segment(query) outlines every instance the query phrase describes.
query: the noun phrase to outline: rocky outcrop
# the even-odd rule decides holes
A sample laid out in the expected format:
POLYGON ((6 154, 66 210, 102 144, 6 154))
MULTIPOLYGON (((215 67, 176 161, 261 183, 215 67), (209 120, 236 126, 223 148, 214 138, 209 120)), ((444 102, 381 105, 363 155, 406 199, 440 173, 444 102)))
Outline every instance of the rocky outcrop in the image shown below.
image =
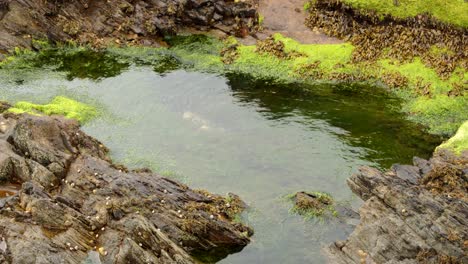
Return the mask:
POLYGON ((195 191, 178 182, 153 174, 148 170, 130 171, 124 167, 113 164, 107 156, 107 148, 99 142, 83 133, 76 122, 58 117, 44 117, 25 115, 2 114, 0 118, 0 179, 2 186, 14 184, 20 187, 18 192, 10 196, 0 191, 0 263, 7 263, 104 263, 194 263, 193 254, 209 254, 221 258, 230 253, 241 250, 248 242, 252 231, 244 225, 231 222, 232 218, 242 210, 244 205, 236 195, 226 198, 201 191, 195 191))
POLYGON ((335 242, 327 250, 333 263, 454 263, 468 263, 468 258, 466 251, 468 244, 468 196, 468 151, 458 157, 447 151, 439 151, 429 161, 418 158, 414 158, 414 166, 404 165, 394 165, 391 170, 383 173, 378 170, 367 167, 361 168, 359 172, 351 177, 348 181, 350 188, 366 202, 360 209, 361 222, 347 240, 335 242))
POLYGON ((245 35, 257 24, 256 0, 233 1, 229 0, 216 1, 212 0, 110 0, 20 0, 16 1, 0 0, 0 51, 5 52, 15 47, 35 47, 33 39, 57 41, 64 42, 70 40, 83 44, 95 46, 103 46, 111 44, 157 45, 157 36, 168 34, 174 34, 182 28, 191 28, 206 30, 212 28, 217 28, 232 34, 245 35))

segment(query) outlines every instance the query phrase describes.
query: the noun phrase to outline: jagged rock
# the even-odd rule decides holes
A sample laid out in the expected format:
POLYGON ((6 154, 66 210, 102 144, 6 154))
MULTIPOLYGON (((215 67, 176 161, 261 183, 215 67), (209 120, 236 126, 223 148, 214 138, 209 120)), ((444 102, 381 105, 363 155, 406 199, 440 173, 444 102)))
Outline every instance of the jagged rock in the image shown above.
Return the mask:
POLYGON ((202 191, 195 191, 178 182, 152 174, 149 170, 129 171, 124 167, 113 164, 107 155, 108 150, 98 141, 88 136, 80 130, 77 122, 56 117, 5 114, 0 116, 0 121, 7 127, 0 135, 0 179, 5 184, 19 184, 22 188, 13 196, 0 198, 0 260, 4 263, 196 263, 189 254, 207 252, 223 257, 246 246, 253 231, 244 225, 232 222, 232 217, 243 209, 244 205, 236 195, 230 195, 228 207, 225 198, 202 191))
POLYGON ((361 168, 359 172, 348 179, 348 184, 353 191, 366 202, 360 209, 361 222, 347 240, 336 242, 329 247, 327 251, 333 263, 453 263, 468 263, 466 252, 468 237, 468 195, 468 157, 467 152, 461 156, 457 156, 445 151, 439 151, 428 161, 418 158, 414 158, 414 166, 402 165, 394 165, 391 170, 384 173, 378 170, 367 167, 361 168))
POLYGON ((257 0, 236 1, 222 0, 217 1, 211 0, 200 1, 196 0, 141 0, 137 1, 115 0, 111 1, 89 0, 64 0, 60 1, 52 0, 30 0, 16 1, 0 0, 0 51, 7 51, 15 47, 23 47, 30 48, 35 46, 32 39, 48 39, 53 42, 72 40, 82 44, 87 44, 98 47, 113 44, 159 45, 156 37, 168 34, 174 34, 182 29, 191 28, 205 30, 213 28, 223 28, 229 33, 234 34, 240 30, 252 30, 258 21, 256 8, 257 0), (128 40, 129 35, 135 36, 132 40, 128 40))

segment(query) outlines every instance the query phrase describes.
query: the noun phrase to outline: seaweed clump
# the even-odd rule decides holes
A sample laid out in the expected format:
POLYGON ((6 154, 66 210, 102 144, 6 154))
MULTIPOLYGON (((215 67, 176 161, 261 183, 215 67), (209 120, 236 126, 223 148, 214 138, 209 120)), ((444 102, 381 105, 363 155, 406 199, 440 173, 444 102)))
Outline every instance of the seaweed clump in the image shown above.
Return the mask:
POLYGON ((239 57, 239 53, 237 49, 238 45, 237 43, 236 43, 223 48, 220 53, 222 62, 225 64, 230 64, 234 63, 237 58, 239 57))
POLYGON ((337 212, 335 209, 334 202, 333 198, 329 194, 321 192, 298 192, 288 198, 294 201, 294 205, 291 211, 307 218, 311 218, 327 216, 332 215, 337 217, 337 212))
POLYGON ((428 15, 419 15, 415 17, 397 18, 387 14, 383 15, 370 11, 365 12, 354 8, 337 0, 320 0, 311 2, 311 8, 308 9, 310 14, 305 24, 311 28, 317 28, 329 35, 349 41, 355 46, 352 57, 353 62, 374 61, 383 58, 391 58, 404 62, 410 61, 415 57, 421 57, 426 66, 434 68, 441 78, 447 79, 457 67, 466 68, 468 60, 468 45, 467 40, 468 30, 443 23, 428 15))
POLYGON ((275 36, 272 35, 265 39, 266 40, 261 40, 257 41, 256 46, 255 52, 259 54, 266 54, 273 55, 278 58, 281 59, 286 59, 286 60, 300 57, 304 55, 297 51, 293 50, 288 51, 287 52, 285 43, 281 40, 279 39, 275 39, 275 36))
POLYGON ((433 164, 431 169, 420 181, 423 186, 434 194, 442 194, 452 198, 456 198, 461 200, 468 201, 468 176, 464 171, 468 164, 468 159, 462 156, 460 157, 453 156, 453 154, 439 151, 439 155, 445 155, 444 159, 449 159, 446 161, 441 161, 433 164))
POLYGON ((281 59, 286 59, 288 56, 285 50, 285 44, 280 40, 275 40, 273 36, 271 36, 263 40, 257 41, 256 50, 257 53, 262 54, 270 54, 275 56, 281 59))

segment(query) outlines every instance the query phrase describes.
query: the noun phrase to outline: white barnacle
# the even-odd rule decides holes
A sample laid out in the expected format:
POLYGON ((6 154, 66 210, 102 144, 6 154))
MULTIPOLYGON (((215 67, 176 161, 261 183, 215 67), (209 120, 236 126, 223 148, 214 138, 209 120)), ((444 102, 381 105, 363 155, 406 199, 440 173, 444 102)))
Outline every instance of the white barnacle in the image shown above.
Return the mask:
POLYGON ((105 227, 103 227, 102 226, 101 231, 104 231, 105 229, 105 227))
POLYGON ((70 186, 73 187, 75 186, 75 183, 71 183, 70 186))
POLYGON ((179 218, 183 218, 183 215, 181 214, 180 213, 179 218))
POLYGON ((155 210, 152 210, 152 213, 155 213, 155 210))
POLYGON ((161 199, 161 203, 165 203, 165 202, 164 198, 162 201, 161 199))
POLYGON ((68 184, 68 180, 65 180, 65 183, 68 184))
POLYGON ((111 202, 106 202, 106 205, 109 205, 110 203, 111 202))
POLYGON ((139 243, 139 246, 142 247, 142 243, 139 243))
POLYGON ((142 233, 140 232, 137 233, 139 234, 137 235, 142 236, 142 233))
POLYGON ((231 206, 229 202, 228 204, 227 202, 226 207, 230 208, 231 206))
POLYGON ((181 212, 181 210, 176 211, 180 214, 181 212))
POLYGON ((166 193, 168 192, 165 188, 163 192, 166 193))
POLYGON ((214 219, 214 215, 210 215, 210 219, 214 219))
POLYGON ((110 197, 106 197, 106 200, 110 200, 110 197))
POLYGON ((79 169, 76 171, 79 173, 82 171, 79 169))
POLYGON ((99 234, 96 234, 95 237, 98 238, 99 236, 99 234))
POLYGON ((79 250, 77 249, 80 247, 76 246, 74 248, 75 250, 79 250))
POLYGON ((67 242, 66 244, 69 248, 71 245, 71 243, 67 242))
POLYGON ((73 251, 73 247, 69 247, 70 250, 73 251))
POLYGON ((98 176, 98 173, 96 172, 95 171, 94 176, 98 176))
POLYGON ((96 194, 97 193, 97 189, 93 189, 93 193, 96 194))

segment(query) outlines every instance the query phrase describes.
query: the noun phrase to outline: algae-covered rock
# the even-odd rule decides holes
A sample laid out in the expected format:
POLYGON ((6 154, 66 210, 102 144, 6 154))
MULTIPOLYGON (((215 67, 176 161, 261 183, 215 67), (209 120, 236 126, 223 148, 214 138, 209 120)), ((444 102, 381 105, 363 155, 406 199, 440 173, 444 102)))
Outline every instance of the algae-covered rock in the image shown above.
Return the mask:
POLYGON ((98 112, 94 107, 85 104, 66 97, 61 96, 57 96, 48 104, 41 105, 28 102, 18 102, 12 107, 8 109, 8 112, 19 114, 22 113, 27 113, 35 115, 45 114, 46 115, 62 115, 68 118, 77 120, 81 123, 88 121, 97 116, 98 112))
POLYGON ((334 209, 336 204, 331 195, 321 192, 298 192, 293 195, 287 197, 295 203, 291 211, 307 218, 321 217, 326 216, 337 216, 338 212, 334 209))

